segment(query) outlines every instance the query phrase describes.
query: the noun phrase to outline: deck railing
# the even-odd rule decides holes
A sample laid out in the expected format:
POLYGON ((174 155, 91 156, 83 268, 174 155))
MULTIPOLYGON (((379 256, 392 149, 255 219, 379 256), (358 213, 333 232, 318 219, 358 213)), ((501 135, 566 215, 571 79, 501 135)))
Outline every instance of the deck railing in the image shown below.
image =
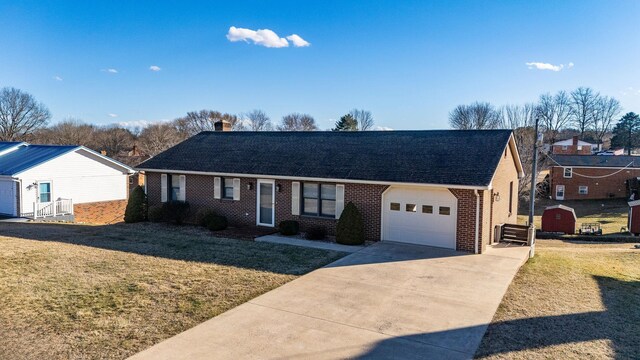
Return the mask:
POLYGON ((31 213, 23 214, 23 216, 30 217, 34 219, 52 217, 66 215, 73 215, 73 203, 72 199, 60 199, 50 202, 33 202, 33 212, 31 213))

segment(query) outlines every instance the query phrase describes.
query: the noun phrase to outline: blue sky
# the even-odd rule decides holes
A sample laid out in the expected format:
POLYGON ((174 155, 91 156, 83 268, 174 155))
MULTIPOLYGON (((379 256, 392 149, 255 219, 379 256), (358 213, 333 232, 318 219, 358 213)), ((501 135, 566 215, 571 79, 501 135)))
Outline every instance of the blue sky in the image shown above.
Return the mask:
POLYGON ((499 105, 533 101, 543 92, 589 86, 620 100, 625 111, 640 111, 640 1, 206 1, 201 2, 121 1, 0 1, 0 87, 11 86, 30 92, 51 109, 54 122, 73 117, 97 124, 124 122, 131 124, 172 119, 192 110, 212 109, 235 114, 261 108, 275 121, 288 112, 305 112, 314 116, 322 128, 329 128, 338 117, 355 107, 371 110, 378 125, 395 129, 428 129, 447 128, 447 114, 455 105, 481 100, 499 105), (290 46, 277 48, 253 44, 252 40, 232 42, 226 37, 231 26, 242 29, 269 29, 290 46), (564 66, 560 71, 533 69, 525 64, 535 62, 564 66), (311 45, 297 48, 286 36, 298 34, 311 45))

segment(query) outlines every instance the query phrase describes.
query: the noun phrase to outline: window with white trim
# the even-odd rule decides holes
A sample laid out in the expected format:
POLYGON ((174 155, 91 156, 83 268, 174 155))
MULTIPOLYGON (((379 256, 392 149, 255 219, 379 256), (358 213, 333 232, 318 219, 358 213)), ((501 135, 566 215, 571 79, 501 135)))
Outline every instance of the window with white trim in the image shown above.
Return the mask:
POLYGON ((564 178, 572 178, 572 169, 571 167, 568 167, 564 168, 564 175, 563 173, 564 178))
POLYGON ((233 178, 224 178, 224 184, 222 198, 225 199, 230 199, 232 200, 234 198, 233 193, 234 189, 233 182, 233 178))
POLYGON ((579 186, 579 194, 582 195, 587 195, 588 193, 588 186, 579 186))
POLYGON ((180 175, 177 175, 173 174, 169 177, 170 181, 169 192, 169 197, 170 201, 178 201, 180 198, 179 193, 180 195, 180 175))
POLYGON ((302 191, 302 213, 306 215, 328 217, 334 218, 336 213, 336 184, 304 183, 302 191))
POLYGON ((578 151, 580 151, 584 148, 583 147, 582 145, 578 145, 577 148, 578 151))
POLYGON ((566 151, 568 148, 568 146, 566 145, 562 145, 562 150, 566 151))

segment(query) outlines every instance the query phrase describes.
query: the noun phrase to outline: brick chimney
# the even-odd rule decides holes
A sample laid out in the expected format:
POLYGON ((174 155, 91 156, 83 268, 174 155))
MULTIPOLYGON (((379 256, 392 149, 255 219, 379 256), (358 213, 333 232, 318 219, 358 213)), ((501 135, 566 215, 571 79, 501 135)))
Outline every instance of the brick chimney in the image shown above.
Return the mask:
POLYGON ((577 136, 573 136, 573 146, 577 146, 579 141, 579 136, 575 135, 577 136))
POLYGON ((231 123, 227 121, 223 120, 220 120, 214 123, 214 129, 216 132, 221 131, 231 131, 231 123))

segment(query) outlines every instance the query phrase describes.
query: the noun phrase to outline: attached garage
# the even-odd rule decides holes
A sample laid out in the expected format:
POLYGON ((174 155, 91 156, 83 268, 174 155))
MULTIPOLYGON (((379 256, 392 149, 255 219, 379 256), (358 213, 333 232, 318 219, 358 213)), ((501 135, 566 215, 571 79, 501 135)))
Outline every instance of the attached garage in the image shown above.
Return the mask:
POLYGON ((0 180, 0 214, 4 215, 17 216, 17 201, 16 186, 16 182, 11 180, 0 180))
POLYGON ((391 186, 383 195, 382 240, 408 243, 456 249, 457 198, 447 189, 433 188, 391 186))

